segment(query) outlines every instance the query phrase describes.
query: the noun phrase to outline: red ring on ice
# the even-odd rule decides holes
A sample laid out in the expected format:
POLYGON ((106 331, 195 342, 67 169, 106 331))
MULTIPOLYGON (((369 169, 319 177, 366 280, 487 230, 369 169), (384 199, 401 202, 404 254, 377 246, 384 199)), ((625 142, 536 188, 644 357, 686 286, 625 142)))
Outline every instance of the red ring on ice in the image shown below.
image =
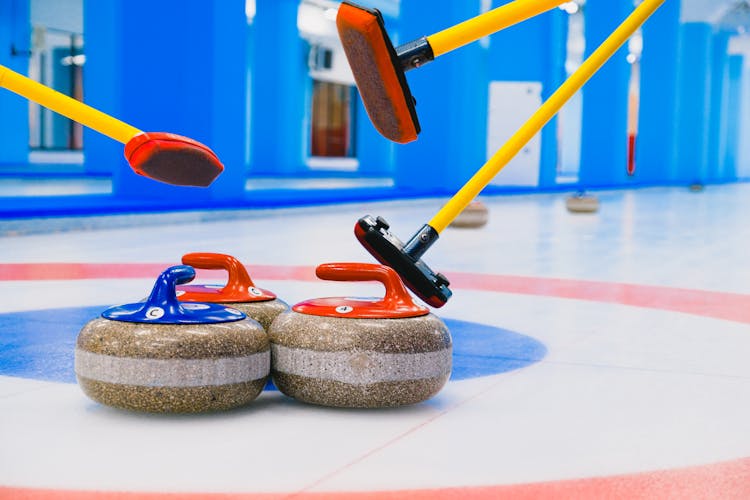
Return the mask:
MULTIPOLYGON (((517 499, 545 498, 556 499, 592 499, 622 497, 633 499, 706 497, 721 498, 750 498, 750 457, 714 464, 677 469, 611 476, 514 485, 490 486, 470 486, 438 489, 356 492, 313 492, 305 491, 282 493, 171 493, 72 491, 45 489, 0 487, 0 498, 23 498, 29 500, 60 500, 66 498, 89 500, 131 499, 164 500, 183 498, 190 500, 266 500, 289 497, 301 500, 338 499, 372 500, 382 498, 420 500, 480 500, 507 497, 517 499)), ((657 286, 599 282, 595 281, 463 273, 450 273, 452 286, 458 289, 553 297, 624 305, 676 312, 750 324, 750 295, 657 286)), ((0 264, 0 279, 5 281, 152 278, 158 274, 170 264, 19 263, 15 264, 0 264)), ((316 281, 314 266, 250 266, 248 270, 254 279, 316 281)))

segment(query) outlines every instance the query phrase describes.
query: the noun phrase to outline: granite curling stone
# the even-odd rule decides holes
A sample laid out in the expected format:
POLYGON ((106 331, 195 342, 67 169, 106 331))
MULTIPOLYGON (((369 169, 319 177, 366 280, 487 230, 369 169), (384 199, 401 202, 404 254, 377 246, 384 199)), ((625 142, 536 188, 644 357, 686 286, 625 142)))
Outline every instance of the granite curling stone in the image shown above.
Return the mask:
POLYGON ((401 406, 421 402, 437 394, 449 379, 452 365, 452 341, 446 325, 426 308, 415 304, 395 271, 388 267, 374 264, 325 264, 317 267, 316 274, 321 279, 340 281, 381 281, 387 290, 383 299, 323 298, 301 302, 276 318, 269 331, 272 351, 272 379, 281 392, 304 402, 335 407, 368 408, 401 406))
POLYGON ((566 199, 566 207, 569 212, 574 213, 596 213, 599 209, 599 201, 597 197, 592 195, 587 195, 584 193, 578 193, 572 196, 571 196, 566 199))
POLYGON ((272 292, 256 287, 242 263, 233 256, 215 253, 191 253, 182 256, 182 263, 198 269, 216 269, 228 271, 228 279, 226 285, 184 285, 177 287, 178 300, 185 302, 217 303, 237 309, 245 313, 248 317, 257 321, 267 330, 275 317, 290 308, 272 292))
POLYGON ((464 209, 450 224, 450 227, 461 228, 479 228, 485 226, 489 219, 489 212, 486 205, 479 201, 475 200, 470 203, 464 209))
POLYGON ((261 325, 238 310, 214 304, 182 303, 176 299, 176 284, 189 282, 196 274, 190 266, 176 266, 168 269, 160 275, 149 298, 143 302, 110 308, 84 326, 78 337, 75 354, 75 370, 79 384, 86 395, 102 404, 130 410, 164 413, 192 413, 224 410, 245 405, 257 397, 267 382, 270 370, 270 346, 267 335, 261 325))

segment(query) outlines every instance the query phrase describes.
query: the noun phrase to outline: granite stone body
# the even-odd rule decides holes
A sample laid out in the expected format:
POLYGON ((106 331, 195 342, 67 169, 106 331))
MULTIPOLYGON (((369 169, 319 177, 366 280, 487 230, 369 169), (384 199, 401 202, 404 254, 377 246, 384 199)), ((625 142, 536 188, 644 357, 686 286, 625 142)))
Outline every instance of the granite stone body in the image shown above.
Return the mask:
POLYGON ((263 327, 267 331, 275 318, 280 314, 289 309, 289 305, 279 299, 274 299, 267 301, 232 303, 221 303, 221 304, 241 311, 246 314, 249 318, 259 322, 263 327))
POLYGON ((472 201, 450 224, 451 227, 462 228, 479 228, 484 226, 488 223, 489 217, 489 210, 483 203, 476 201, 472 201))
POLYGON ((599 201, 597 197, 592 195, 579 194, 577 195, 571 196, 566 199, 566 207, 569 212, 574 213, 596 213, 599 209, 599 201))
POLYGON ((224 323, 181 325, 137 323, 114 321, 99 317, 86 324, 77 339, 75 367, 79 383, 85 393, 94 400, 104 404, 125 409, 152 412, 195 413, 229 409, 247 404, 259 395, 267 381, 270 369, 270 346, 267 334, 258 322, 248 319, 224 323))
POLYGON ((277 387, 285 394, 303 401, 326 406, 370 408, 400 406, 421 402, 437 394, 449 379, 452 363, 452 343, 448 329, 442 321, 432 314, 408 318, 381 319, 328 317, 303 314, 290 310, 280 315, 272 324, 269 332, 272 348, 272 377, 277 387))

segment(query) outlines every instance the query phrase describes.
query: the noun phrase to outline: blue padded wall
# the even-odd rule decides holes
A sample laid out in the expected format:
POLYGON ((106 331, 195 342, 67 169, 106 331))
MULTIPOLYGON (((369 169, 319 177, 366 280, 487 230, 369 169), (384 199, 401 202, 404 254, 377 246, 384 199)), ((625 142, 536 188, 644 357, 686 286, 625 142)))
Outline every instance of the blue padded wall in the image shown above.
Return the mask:
MULTIPOLYGON (((24 75, 28 74, 28 66, 30 46, 30 13, 28 0, 0 0, 0 59, 0 64, 24 75)), ((4 89, 0 89, 0 152, 0 169, 4 165, 24 165, 28 163, 29 128, 28 123, 29 110, 28 101, 21 97, 4 89)))
POLYGON ((636 148, 636 167, 635 180, 642 184, 663 184, 671 182, 677 178, 676 148, 676 123, 680 21, 680 2, 668 1, 650 18, 643 28, 643 51, 641 61, 641 79, 639 121, 639 127, 636 148))
POLYGON ((707 178, 708 182, 720 182, 724 180, 727 145, 726 141, 727 133, 727 120, 728 116, 727 101, 729 89, 729 59, 728 48, 730 35, 726 32, 719 32, 714 35, 712 45, 713 52, 710 69, 711 74, 710 107, 709 121, 710 125, 709 148, 708 152, 709 168, 707 178))
MULTIPOLYGON (((566 74, 565 69, 567 30, 567 14, 557 8, 546 13, 495 34, 491 40, 488 75, 490 81, 527 81, 540 82, 542 86, 542 99, 546 100, 564 81, 566 74)), ((542 131, 542 145, 539 183, 541 187, 550 187, 556 184, 558 156, 557 119, 555 116, 542 131)), ((497 6, 508 2, 499 2, 497 6)))
POLYGON ((251 155, 250 169, 253 174, 294 175, 304 170, 305 144, 307 126, 305 110, 309 108, 310 80, 307 74, 307 45, 300 37, 297 28, 297 11, 299 2, 295 0, 277 0, 272 2, 260 1, 255 4, 257 9, 252 28, 253 32, 252 77, 251 155))
POLYGON ((362 104, 361 99, 357 95, 356 124, 356 138, 355 151, 359 163, 358 174, 365 176, 393 176, 394 170, 395 144, 382 137, 372 125, 362 104))
MULTIPOLYGON (((422 131, 417 142, 395 146, 395 182, 397 187, 409 193, 422 194, 452 193, 466 181, 485 162, 487 95, 487 65, 486 50, 478 43, 474 43, 437 58, 433 63, 407 73, 407 78, 415 98, 422 131)), ((478 14, 480 2, 459 2, 451 0, 434 0, 427 9, 421 0, 402 0, 399 37, 401 43, 432 34, 478 14)))
POLYGON ((183 188, 165 185, 134 175, 122 158, 123 146, 92 132, 87 133, 86 161, 89 172, 112 164, 115 196, 138 199, 155 199, 178 206, 204 200, 238 201, 244 194, 245 157, 246 29, 243 1, 203 2, 199 0, 166 0, 158 2, 143 0, 113 0, 108 2, 86 2, 84 11, 87 54, 86 75, 87 101, 145 131, 167 131, 187 136, 206 144, 214 150, 225 165, 226 171, 209 189, 183 188))
POLYGON ((740 153, 740 148, 741 110, 743 109, 742 96, 743 76, 744 56, 740 55, 730 55, 728 63, 728 81, 727 96, 725 100, 726 120, 726 144, 723 161, 723 180, 728 181, 736 181, 738 176, 737 171, 738 164, 737 160, 740 153))
MULTIPOLYGON (((586 85, 583 90, 583 105, 581 159, 579 174, 579 182, 583 187, 602 187, 620 185, 628 182, 627 167, 627 119, 630 66, 626 59, 628 47, 622 47, 586 85)), ((586 56, 590 55, 632 11, 632 2, 613 2, 609 0, 587 0, 585 7, 586 56)))
POLYGON ((713 27, 706 23, 684 23, 681 28, 681 44, 678 62, 679 70, 678 106, 676 119, 677 129, 677 173, 674 180, 683 183, 705 183, 709 177, 709 147, 711 108, 711 74, 713 50, 713 27))
MULTIPOLYGON (((246 104, 248 98, 247 79, 248 52, 247 37, 248 26, 244 12, 245 2, 241 0, 223 0, 219 2, 197 2, 202 7, 207 7, 212 16, 211 37, 211 89, 210 100, 207 104, 210 111, 210 136, 208 142, 225 165, 225 172, 213 183, 211 195, 215 199, 235 201, 244 198, 247 164, 245 156, 248 126, 246 104)), ((201 73, 198 68, 194 73, 201 73)), ((199 10, 196 15, 201 15, 199 10)))
MULTIPOLYGON (((86 1, 84 5, 84 23, 86 62, 83 69, 84 75, 84 102, 104 112, 122 119, 124 102, 120 98, 122 90, 123 70, 121 62, 122 54, 122 30, 120 13, 122 9, 122 3, 113 1, 103 2, 86 1)), ((123 145, 88 128, 84 128, 85 168, 87 173, 111 175, 118 171, 125 170, 130 171, 123 156, 123 145)))
MULTIPOLYGON (((341 196, 371 196, 452 195, 485 163, 489 81, 541 81, 545 100, 559 86, 565 74, 567 14, 558 9, 491 36, 489 44, 476 42, 439 57, 435 62, 407 74, 423 128, 417 143, 396 146, 375 132, 358 97, 356 101, 356 153, 360 169, 342 176, 394 176, 395 190, 314 192, 271 190, 262 194, 244 189, 247 176, 340 175, 307 168, 312 82, 307 69, 308 46, 297 31, 298 0, 258 0, 252 24, 247 23, 244 0, 207 1, 201 0, 110 0, 103 2, 88 0, 84 2, 85 63, 85 101, 146 131, 169 131, 195 138, 213 148, 227 167, 225 173, 208 189, 172 187, 134 175, 123 157, 123 145, 85 128, 85 173, 112 176, 114 193, 103 206, 169 208, 246 205, 250 203, 293 204, 302 200, 339 201, 341 196)), ((743 89, 742 58, 727 51, 728 35, 705 23, 680 23, 680 1, 667 1, 643 28, 644 44, 636 176, 627 177, 627 112, 630 69, 624 48, 585 86, 579 183, 583 188, 730 181, 736 178, 743 89)), ((501 6, 509 1, 439 1, 403 0, 378 2, 387 7, 386 26, 396 44, 429 35, 479 14, 482 5, 501 6)), ((27 74, 30 37, 29 0, 0 0, 0 46, 15 47, 19 54, 0 50, 0 63, 27 74)), ((0 166, 28 164, 28 103, 5 90, 1 93, 0 166)), ((585 7, 588 55, 632 11, 632 2, 588 0, 585 7)), ((555 189, 559 146, 554 120, 542 132, 540 189, 555 189)), ((93 207, 97 201, 69 196, 60 202, 93 207)), ((493 192, 514 191, 495 185, 493 192)))

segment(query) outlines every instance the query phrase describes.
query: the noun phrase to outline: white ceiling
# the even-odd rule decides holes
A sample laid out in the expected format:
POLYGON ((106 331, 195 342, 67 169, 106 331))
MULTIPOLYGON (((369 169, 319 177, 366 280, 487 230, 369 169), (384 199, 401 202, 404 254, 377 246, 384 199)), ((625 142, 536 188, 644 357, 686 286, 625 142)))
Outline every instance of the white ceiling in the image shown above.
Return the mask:
MULTIPOLYGON (((719 21, 726 13, 739 4, 746 3, 744 0, 682 0, 681 13, 682 22, 709 22, 714 23, 719 21)), ((669 1, 677 1, 675 0, 666 0, 669 1)))
POLYGON ((73 33, 83 33, 83 0, 32 0, 30 4, 30 16, 32 25, 66 31, 73 33))

